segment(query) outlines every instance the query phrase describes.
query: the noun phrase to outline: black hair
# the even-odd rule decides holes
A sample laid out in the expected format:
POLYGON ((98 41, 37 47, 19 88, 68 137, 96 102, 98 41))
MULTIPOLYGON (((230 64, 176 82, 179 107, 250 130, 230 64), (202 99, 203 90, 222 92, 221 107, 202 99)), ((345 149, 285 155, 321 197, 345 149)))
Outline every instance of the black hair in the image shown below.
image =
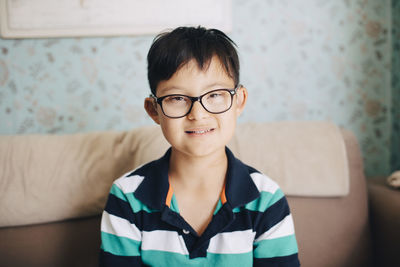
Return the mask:
POLYGON ((208 29, 200 26, 198 27, 180 27, 168 32, 162 33, 155 37, 149 51, 147 56, 148 70, 148 79, 151 91, 155 95, 159 82, 170 79, 178 69, 193 59, 197 62, 199 68, 203 69, 208 67, 213 56, 217 56, 228 76, 234 80, 235 86, 239 83, 239 59, 236 49, 236 45, 226 34, 219 30, 215 29, 208 29))

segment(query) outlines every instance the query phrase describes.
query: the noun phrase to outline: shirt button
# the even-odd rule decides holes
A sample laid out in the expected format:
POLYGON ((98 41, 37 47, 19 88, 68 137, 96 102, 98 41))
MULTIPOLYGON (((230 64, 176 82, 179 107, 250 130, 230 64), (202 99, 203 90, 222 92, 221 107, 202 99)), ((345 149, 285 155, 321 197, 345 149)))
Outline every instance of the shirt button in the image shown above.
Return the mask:
POLYGON ((190 232, 188 230, 184 229, 183 232, 185 234, 189 234, 190 232))

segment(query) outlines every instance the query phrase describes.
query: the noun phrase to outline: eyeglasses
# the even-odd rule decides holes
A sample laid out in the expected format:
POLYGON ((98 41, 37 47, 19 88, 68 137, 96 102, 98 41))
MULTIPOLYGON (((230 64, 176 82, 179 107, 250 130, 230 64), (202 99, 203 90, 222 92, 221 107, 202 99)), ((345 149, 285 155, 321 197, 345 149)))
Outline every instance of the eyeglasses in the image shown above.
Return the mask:
POLYGON ((232 104, 233 97, 237 92, 237 91, 242 85, 238 84, 234 89, 218 89, 207 92, 202 95, 197 97, 193 97, 185 95, 177 94, 173 94, 160 97, 157 97, 152 94, 150 95, 160 106, 164 115, 170 118, 180 118, 184 117, 190 113, 194 104, 194 102, 199 101, 203 108, 210 113, 215 114, 219 114, 227 111, 231 108, 232 104))

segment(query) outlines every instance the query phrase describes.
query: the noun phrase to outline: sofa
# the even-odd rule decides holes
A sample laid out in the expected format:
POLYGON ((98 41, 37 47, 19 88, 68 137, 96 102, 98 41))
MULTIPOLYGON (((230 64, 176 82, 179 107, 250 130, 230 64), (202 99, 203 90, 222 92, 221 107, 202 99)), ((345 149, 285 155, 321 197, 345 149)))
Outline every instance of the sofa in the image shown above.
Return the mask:
MULTIPOLYGON (((100 243, 100 218, 112 183, 116 178, 146 162, 161 156, 169 146, 164 139, 158 126, 148 126, 126 131, 110 131, 60 135, 30 135, 0 136, 0 267, 37 266, 97 266, 100 243)), ((328 122, 316 121, 285 121, 262 123, 244 123, 237 125, 236 133, 228 146, 238 158, 265 173, 278 182, 288 199, 293 216, 299 249, 299 257, 303 267, 358 266, 400 266, 400 192, 386 186, 383 179, 366 179, 363 170, 363 162, 359 146, 355 137, 351 132, 328 122)))

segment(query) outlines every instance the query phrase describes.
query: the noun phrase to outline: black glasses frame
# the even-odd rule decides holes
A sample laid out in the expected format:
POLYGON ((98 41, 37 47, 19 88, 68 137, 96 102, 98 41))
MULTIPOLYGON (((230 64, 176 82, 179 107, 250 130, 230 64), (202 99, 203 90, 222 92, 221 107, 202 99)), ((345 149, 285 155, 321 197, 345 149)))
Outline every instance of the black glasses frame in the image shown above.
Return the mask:
POLYGON ((229 110, 232 106, 233 101, 233 97, 237 92, 237 90, 243 85, 239 84, 233 89, 226 89, 224 88, 212 90, 205 93, 197 97, 193 97, 181 94, 175 94, 167 95, 160 97, 156 97, 156 96, 152 94, 149 96, 155 100, 157 104, 159 104, 164 115, 169 118, 181 118, 187 116, 191 111, 193 107, 194 103, 194 102, 199 101, 203 108, 208 112, 214 114, 220 114, 225 112, 229 110), (202 101, 202 98, 206 95, 213 92, 217 91, 221 91, 221 90, 229 92, 231 97, 231 102, 230 106, 226 109, 222 111, 218 112, 212 112, 207 109, 204 105, 202 101), (186 97, 191 100, 191 105, 187 113, 181 116, 168 116, 164 111, 162 104, 163 99, 164 99, 172 96, 179 96, 186 97))

